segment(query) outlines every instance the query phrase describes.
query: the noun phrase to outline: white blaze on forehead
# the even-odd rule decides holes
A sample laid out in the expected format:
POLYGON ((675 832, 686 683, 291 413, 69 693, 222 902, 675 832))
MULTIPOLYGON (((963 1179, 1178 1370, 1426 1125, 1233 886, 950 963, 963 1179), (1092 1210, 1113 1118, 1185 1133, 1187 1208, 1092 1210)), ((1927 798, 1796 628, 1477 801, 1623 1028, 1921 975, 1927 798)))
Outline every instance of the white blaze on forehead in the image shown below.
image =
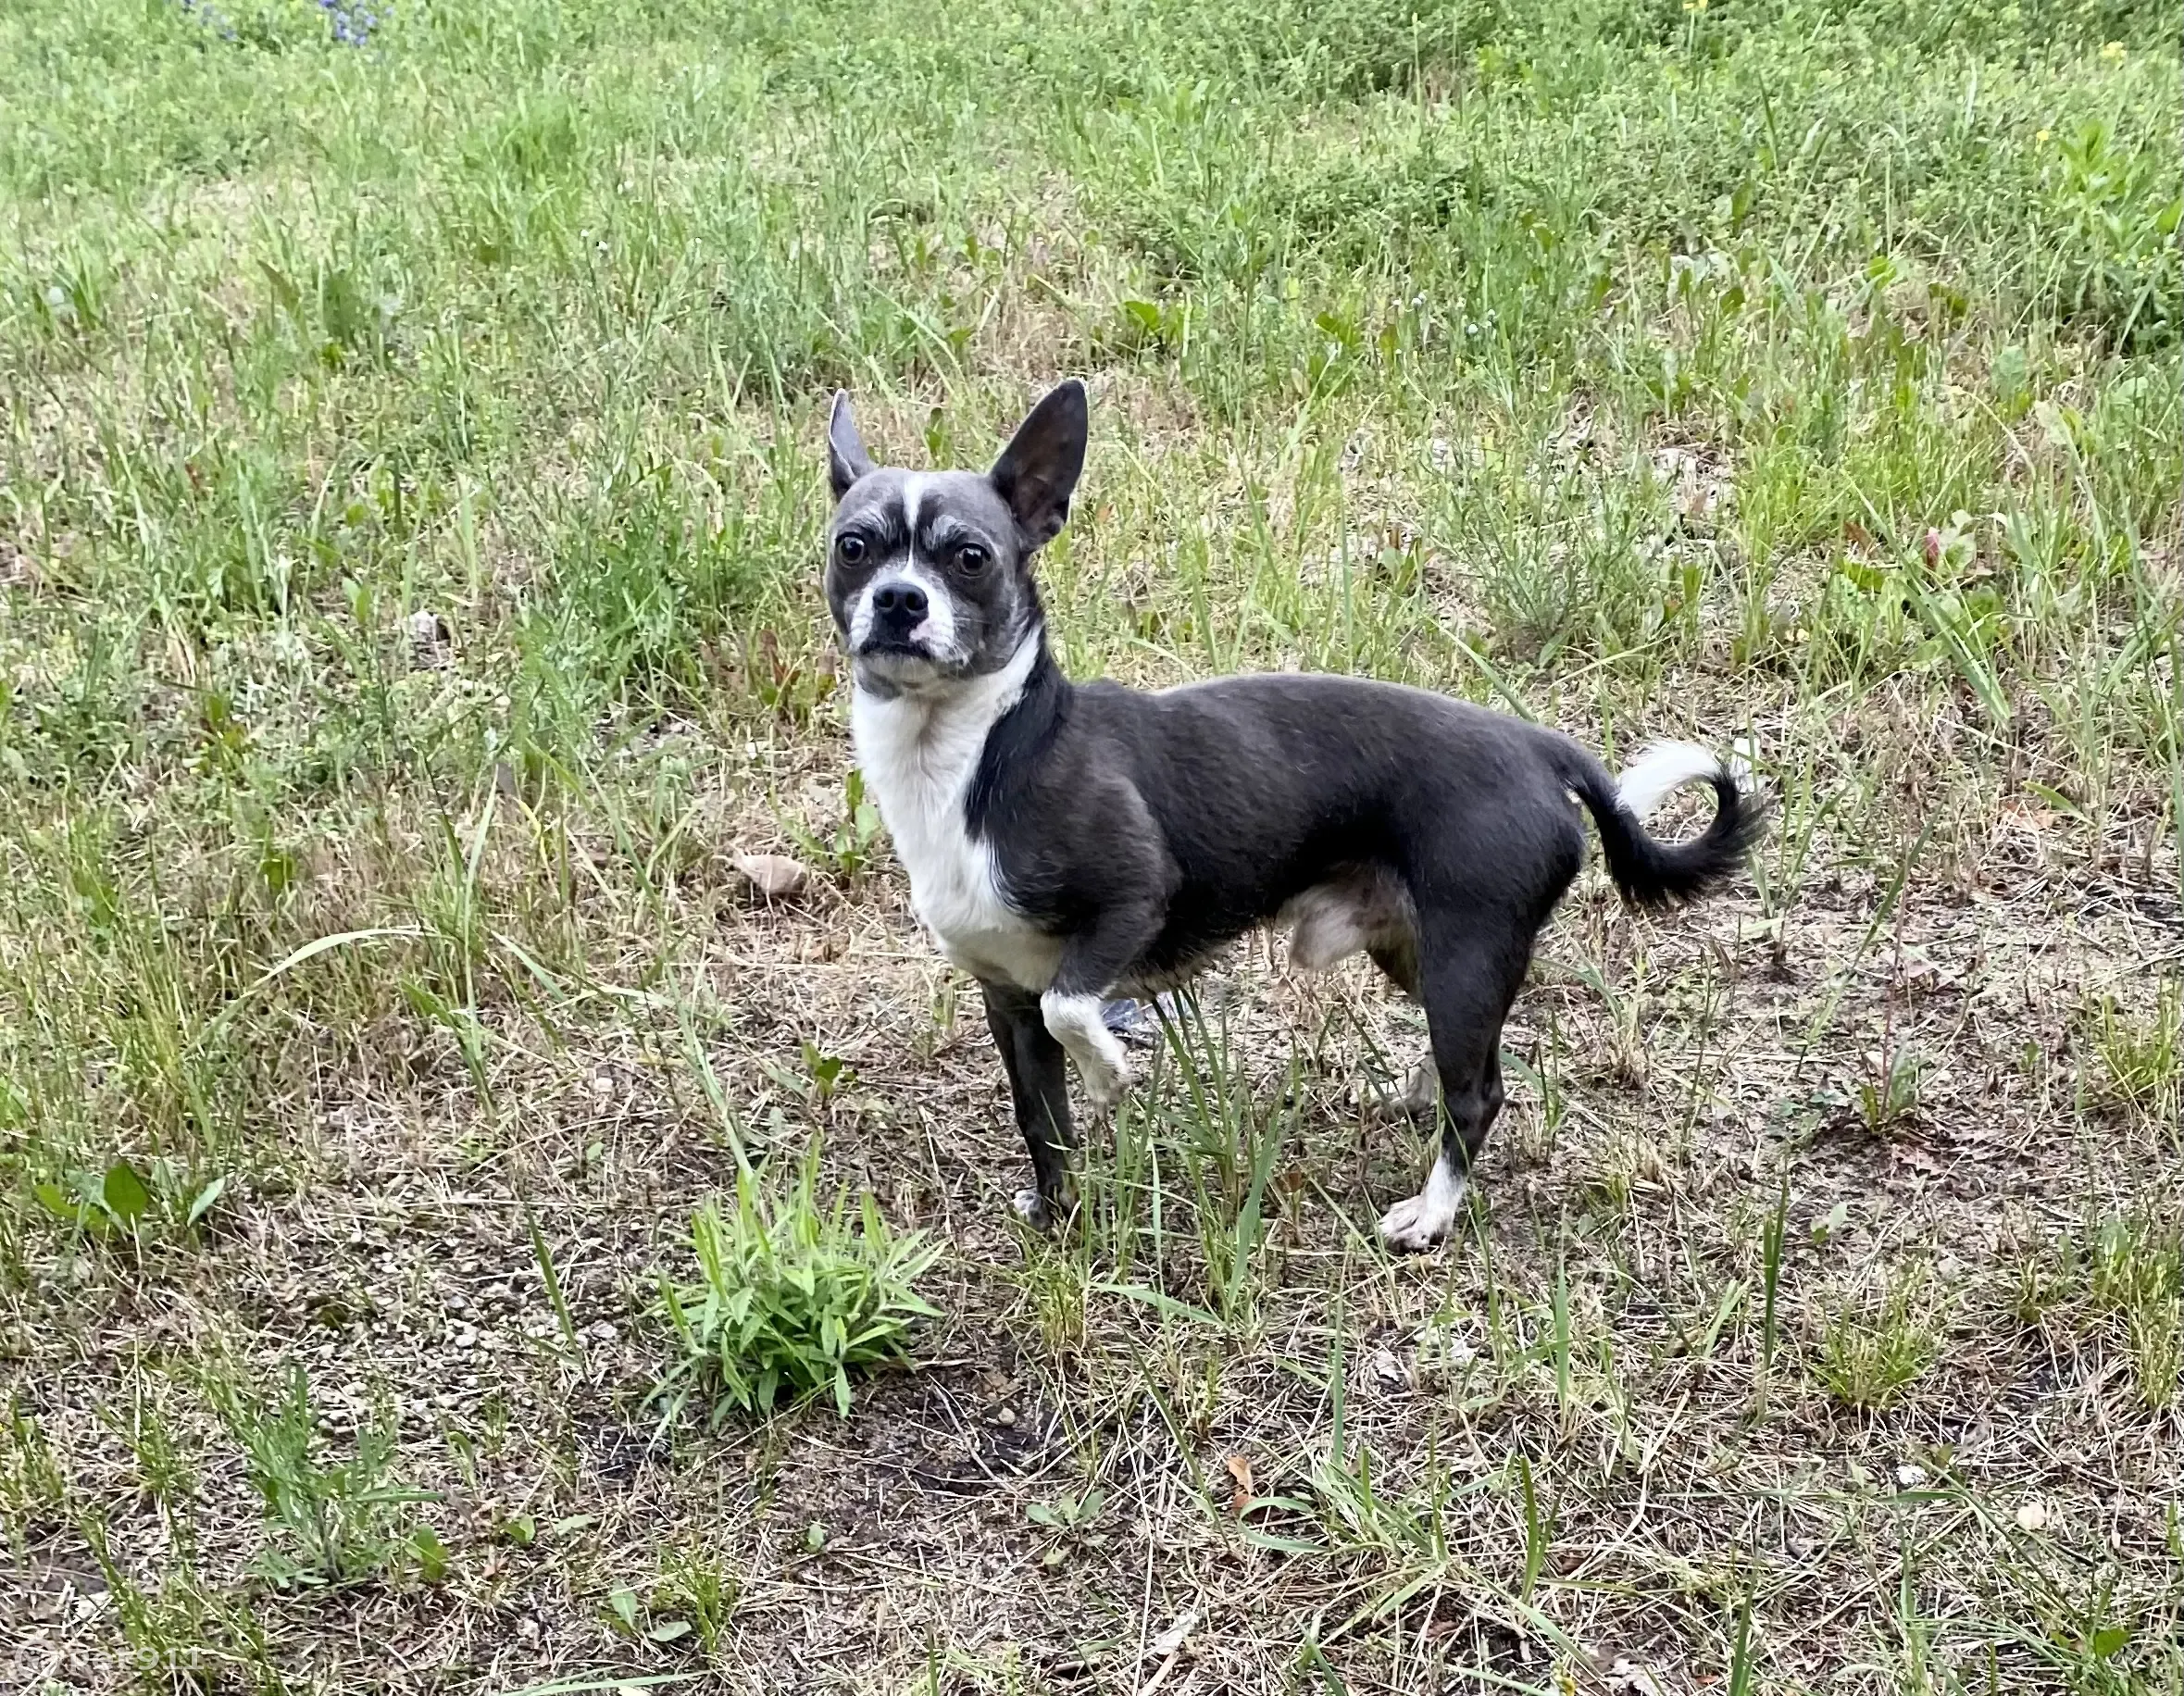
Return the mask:
POLYGON ((914 473, 904 476, 903 503, 908 560, 914 566, 917 560, 917 530, 920 517, 927 482, 925 476, 914 473))

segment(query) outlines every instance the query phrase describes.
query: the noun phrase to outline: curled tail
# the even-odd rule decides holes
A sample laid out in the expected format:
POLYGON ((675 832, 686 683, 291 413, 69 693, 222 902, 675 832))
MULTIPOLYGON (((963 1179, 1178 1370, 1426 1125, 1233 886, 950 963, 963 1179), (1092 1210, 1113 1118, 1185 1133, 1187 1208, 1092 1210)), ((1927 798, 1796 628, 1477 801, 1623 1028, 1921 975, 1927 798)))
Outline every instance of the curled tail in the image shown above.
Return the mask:
POLYGON ((1708 750, 1688 742, 1662 742, 1650 747, 1616 780, 1594 757, 1573 743, 1562 775, 1595 817, 1610 875, 1627 900, 1644 907, 1669 907, 1695 900, 1727 881, 1742 864, 1764 830, 1766 807, 1760 796, 1741 786, 1729 764, 1708 750), (1716 794, 1716 815, 1704 832, 1691 841, 1667 845, 1649 835, 1642 821, 1673 789, 1698 779, 1709 781, 1716 794))

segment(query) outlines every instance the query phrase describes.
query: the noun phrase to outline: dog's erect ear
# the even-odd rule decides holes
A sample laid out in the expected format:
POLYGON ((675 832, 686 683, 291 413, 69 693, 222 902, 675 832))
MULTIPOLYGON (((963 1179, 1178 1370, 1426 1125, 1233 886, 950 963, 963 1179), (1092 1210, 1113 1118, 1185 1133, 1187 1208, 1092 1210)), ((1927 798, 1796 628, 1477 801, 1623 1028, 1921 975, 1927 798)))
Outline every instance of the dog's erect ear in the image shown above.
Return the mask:
POLYGON ((840 499, 856 480, 874 468, 854 421, 849 395, 845 391, 837 391, 833 400, 828 433, 830 480, 835 498, 840 499))
POLYGON ((1067 518, 1071 495, 1082 469, 1088 436, 1088 402, 1082 383, 1071 379, 1055 387, 1030 413, 989 473, 990 480, 1007 503, 1030 547, 1041 546, 1059 532, 1067 518))

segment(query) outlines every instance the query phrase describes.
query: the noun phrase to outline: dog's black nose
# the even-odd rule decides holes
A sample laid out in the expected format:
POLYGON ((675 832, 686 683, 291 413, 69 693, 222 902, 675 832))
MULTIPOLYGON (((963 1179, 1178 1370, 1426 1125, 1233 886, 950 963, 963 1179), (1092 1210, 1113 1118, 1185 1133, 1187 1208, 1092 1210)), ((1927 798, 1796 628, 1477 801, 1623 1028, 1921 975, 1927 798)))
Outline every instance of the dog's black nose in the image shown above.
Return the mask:
POLYGON ((912 626, 926 616, 929 606, 928 596, 922 589, 905 582, 881 584, 873 592, 872 604, 875 614, 892 623, 912 626))

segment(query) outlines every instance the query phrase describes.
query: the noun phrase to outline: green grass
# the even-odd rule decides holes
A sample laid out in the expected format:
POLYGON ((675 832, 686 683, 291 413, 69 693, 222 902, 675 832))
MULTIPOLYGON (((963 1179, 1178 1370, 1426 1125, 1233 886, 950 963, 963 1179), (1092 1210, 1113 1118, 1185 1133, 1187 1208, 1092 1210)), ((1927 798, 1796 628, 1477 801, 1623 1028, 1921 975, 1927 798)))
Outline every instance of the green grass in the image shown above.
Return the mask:
POLYGON ((661 1677, 874 1690, 1599 1689, 1649 1671, 1665 1690, 2178 1692, 2178 916, 2184 898, 2184 279, 2174 0, 1458 0, 1060 6, 398 0, 365 51, 339 46, 308 0, 14 0, 0 14, 0 1684, 37 1691, 604 1689, 661 1677), (1457 1245, 1400 1265, 1370 1238, 1418 1151, 1368 1129, 1363 1103, 1415 1056, 1420 1023, 1361 974, 1298 984, 1254 947, 1204 986, 1085 1158, 1076 1231, 1032 1241, 1006 1211, 1022 1164, 971 989, 930 954, 852 773, 817 577, 825 404, 844 384, 885 457, 983 464, 1032 396, 1065 373, 1092 386, 1093 447, 1073 522, 1041 570, 1067 665, 1144 683, 1285 665, 1401 678, 1558 724, 1618 759, 1654 736, 1746 742, 1780 809, 1747 890, 1668 924, 1627 917, 1590 876, 1550 930, 1507 1038, 1512 1098, 1457 1245), (849 1409, 660 1420, 651 1392, 684 1356, 647 1309, 706 1199, 823 1138, 822 1173, 937 1249, 915 1370, 872 1379, 849 1409), (802 892, 766 899, 733 866, 755 854, 803 859, 802 892))
POLYGON ((1941 1350, 1944 1316, 1927 1288, 1925 1268, 1913 1265, 1876 1295, 1843 1306, 1829 1316, 1819 1341, 1816 1375, 1829 1392, 1853 1408, 1883 1408, 1896 1401, 1906 1388, 1932 1367, 1941 1350))
POLYGON ((444 1552, 436 1534, 426 1525, 404 1526, 405 1511, 439 1499, 434 1493, 406 1487, 388 1477, 397 1436, 392 1422, 381 1416, 356 1427, 352 1458, 330 1465, 313 1452, 319 1447, 307 1377, 297 1366, 284 1392, 258 1402, 223 1383, 215 1395, 222 1418, 247 1458, 248 1479, 262 1499, 267 1523, 275 1535, 253 1564, 252 1572, 277 1586, 349 1585, 384 1577, 408 1554, 417 1556, 428 1583, 444 1568, 444 1552))
POLYGON ((815 1143, 784 1194, 769 1195, 752 1170, 739 1171, 732 1208, 707 1202, 693 1217, 691 1241, 700 1274, 694 1283, 660 1278, 658 1304, 682 1354, 657 1390, 670 1422, 692 1399, 711 1403, 714 1423, 734 1412, 763 1415, 827 1396, 844 1418, 852 1406, 851 1376, 908 1362, 910 1334, 919 1321, 942 1317, 913 1288, 939 1253, 917 1233, 893 1237, 867 1195, 854 1223, 844 1195, 827 1207, 816 1194, 819 1152, 815 1143))

